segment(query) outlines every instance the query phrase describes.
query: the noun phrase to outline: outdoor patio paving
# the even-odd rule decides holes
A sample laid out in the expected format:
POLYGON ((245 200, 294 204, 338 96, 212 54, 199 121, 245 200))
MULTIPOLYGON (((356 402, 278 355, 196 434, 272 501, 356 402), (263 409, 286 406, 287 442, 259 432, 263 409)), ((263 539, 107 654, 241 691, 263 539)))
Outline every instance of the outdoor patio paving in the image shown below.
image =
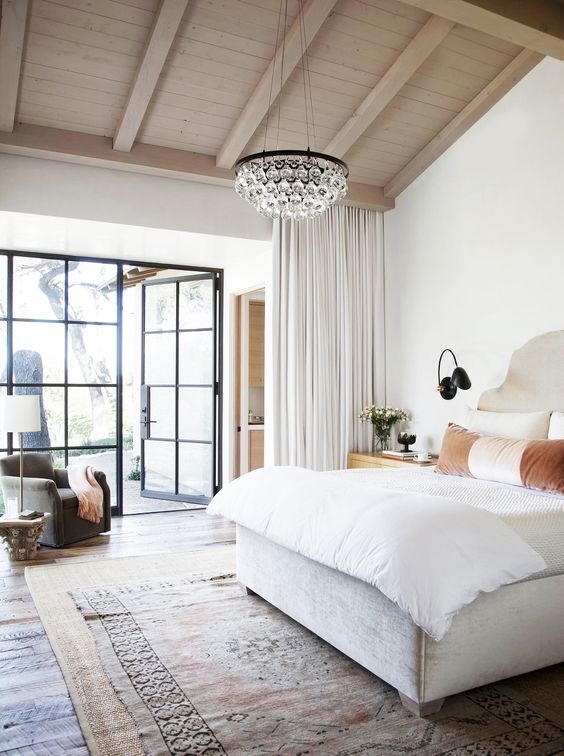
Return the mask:
POLYGON ((159 512, 201 509, 203 506, 188 503, 141 497, 140 492, 140 481, 123 480, 123 491, 124 503, 123 510, 124 514, 136 514, 152 512, 159 512))

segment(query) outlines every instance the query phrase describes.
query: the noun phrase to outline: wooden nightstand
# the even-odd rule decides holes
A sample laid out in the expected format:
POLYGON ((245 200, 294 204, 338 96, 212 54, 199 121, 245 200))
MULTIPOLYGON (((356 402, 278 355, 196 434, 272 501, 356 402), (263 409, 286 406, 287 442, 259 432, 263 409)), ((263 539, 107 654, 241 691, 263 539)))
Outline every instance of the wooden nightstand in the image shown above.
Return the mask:
POLYGON ((432 454, 429 462, 423 463, 419 463, 412 460, 407 460, 385 457, 380 453, 373 453, 349 452, 347 466, 348 469, 364 468, 375 468, 422 467, 436 464, 438 457, 432 454))

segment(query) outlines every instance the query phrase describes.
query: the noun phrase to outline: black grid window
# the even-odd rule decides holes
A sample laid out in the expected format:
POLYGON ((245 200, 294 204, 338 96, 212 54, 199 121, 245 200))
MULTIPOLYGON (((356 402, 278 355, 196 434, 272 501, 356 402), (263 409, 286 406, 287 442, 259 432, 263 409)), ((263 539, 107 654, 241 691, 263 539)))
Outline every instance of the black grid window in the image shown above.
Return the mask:
MULTIPOLYGON (((34 394, 40 396, 41 432, 23 434, 24 449, 51 452, 55 465, 62 468, 78 456, 106 471, 113 497, 113 505, 117 504, 117 477, 120 469, 119 450, 119 338, 120 268, 119 264, 21 255, 3 255, 0 261, 4 278, 1 320, 6 350, 2 390, 10 394, 34 394)), ((5 453, 19 449, 18 437, 5 436, 5 453)))

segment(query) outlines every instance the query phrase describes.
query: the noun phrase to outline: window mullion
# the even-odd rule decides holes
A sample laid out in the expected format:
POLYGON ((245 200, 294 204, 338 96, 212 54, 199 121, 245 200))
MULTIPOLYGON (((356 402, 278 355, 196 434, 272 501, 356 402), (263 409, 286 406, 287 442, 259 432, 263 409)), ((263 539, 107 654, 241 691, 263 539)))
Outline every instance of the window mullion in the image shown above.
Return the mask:
POLYGON ((69 463, 68 444, 69 446, 69 427, 68 404, 68 364, 69 332, 69 319, 68 315, 69 293, 69 261, 65 260, 65 281, 64 316, 64 326, 65 330, 64 339, 64 443, 65 449, 64 453, 65 467, 67 467, 69 463))

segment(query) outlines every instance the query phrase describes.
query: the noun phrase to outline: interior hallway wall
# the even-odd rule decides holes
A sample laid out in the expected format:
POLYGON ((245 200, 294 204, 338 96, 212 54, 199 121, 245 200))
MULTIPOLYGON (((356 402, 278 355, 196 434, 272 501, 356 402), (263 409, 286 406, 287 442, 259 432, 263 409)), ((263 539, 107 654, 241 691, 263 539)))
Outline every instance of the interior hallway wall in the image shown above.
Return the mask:
POLYGON ((0 210, 123 224, 239 238, 269 241, 272 235, 271 222, 261 216, 229 187, 131 172, 29 157, 0 154, 0 210))

